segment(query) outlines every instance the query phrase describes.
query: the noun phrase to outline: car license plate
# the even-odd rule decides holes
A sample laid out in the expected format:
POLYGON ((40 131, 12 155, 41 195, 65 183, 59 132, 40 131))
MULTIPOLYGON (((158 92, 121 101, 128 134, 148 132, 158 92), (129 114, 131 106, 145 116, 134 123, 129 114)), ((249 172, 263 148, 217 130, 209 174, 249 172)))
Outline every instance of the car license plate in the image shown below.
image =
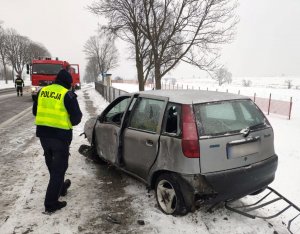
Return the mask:
POLYGON ((247 156, 258 153, 259 151, 259 146, 260 142, 258 141, 254 141, 256 142, 246 142, 242 144, 232 145, 228 145, 227 148, 227 157, 228 159, 242 157, 247 156))

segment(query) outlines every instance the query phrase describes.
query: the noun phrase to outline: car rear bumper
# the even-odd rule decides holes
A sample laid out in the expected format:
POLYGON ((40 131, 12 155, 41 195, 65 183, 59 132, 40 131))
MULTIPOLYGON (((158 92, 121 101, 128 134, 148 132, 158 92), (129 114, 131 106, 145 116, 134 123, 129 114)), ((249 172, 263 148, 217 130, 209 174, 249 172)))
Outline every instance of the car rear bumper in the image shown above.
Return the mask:
POLYGON ((278 159, 277 155, 273 155, 273 156, 263 161, 247 166, 230 170, 213 173, 203 174, 207 182, 215 192, 215 195, 213 199, 208 199, 213 203, 226 200, 237 199, 255 192, 261 189, 266 187, 274 180, 277 167, 278 163, 278 159))

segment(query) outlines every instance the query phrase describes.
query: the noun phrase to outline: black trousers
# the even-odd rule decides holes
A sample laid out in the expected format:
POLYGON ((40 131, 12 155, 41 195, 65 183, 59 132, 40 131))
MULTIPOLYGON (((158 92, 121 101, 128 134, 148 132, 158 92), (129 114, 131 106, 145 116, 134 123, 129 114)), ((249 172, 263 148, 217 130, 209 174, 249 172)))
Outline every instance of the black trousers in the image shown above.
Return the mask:
POLYGON ((23 88, 22 87, 17 87, 17 93, 19 96, 19 91, 22 96, 23 88))
POLYGON ((65 173, 68 167, 69 151, 69 142, 58 139, 52 138, 48 138, 40 137, 40 141, 44 151, 45 160, 50 176, 50 178, 47 189, 44 203, 45 207, 49 207, 54 206, 58 201, 60 194, 64 181, 65 173))

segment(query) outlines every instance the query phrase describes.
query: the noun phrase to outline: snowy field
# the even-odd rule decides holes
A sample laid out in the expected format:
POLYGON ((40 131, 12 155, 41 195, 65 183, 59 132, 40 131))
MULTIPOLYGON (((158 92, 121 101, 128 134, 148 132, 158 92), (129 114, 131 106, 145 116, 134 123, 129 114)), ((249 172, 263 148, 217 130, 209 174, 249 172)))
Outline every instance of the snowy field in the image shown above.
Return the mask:
MULTIPOLYGON (((143 184, 110 167, 96 165, 88 161, 78 153, 78 146, 88 142, 78 135, 83 132, 84 123, 91 117, 101 113, 108 103, 95 91, 92 84, 83 85, 82 90, 77 92, 80 105, 84 115, 82 123, 74 129, 74 137, 71 147, 71 155, 67 175, 72 181, 72 185, 66 199, 68 203, 67 207, 51 215, 43 214, 43 201, 48 177, 48 173, 42 156, 42 152, 39 142, 34 136, 33 118, 30 113, 24 117, 24 128, 16 128, 16 133, 7 134, 7 139, 0 139, 3 146, 0 153, 6 155, 18 153, 21 161, 15 167, 13 175, 14 181, 14 187, 7 185, 2 192, 8 200, 15 201, 5 205, 0 216, 0 233, 6 234, 17 233, 131 233, 178 233, 249 234, 261 233, 266 234, 287 233, 287 220, 295 214, 292 210, 280 216, 270 220, 250 219, 227 210, 222 206, 216 208, 213 213, 206 212, 208 207, 202 207, 198 210, 183 217, 165 216, 157 207, 153 191, 148 192, 143 184), (111 216, 115 217, 120 223, 114 223, 107 220, 111 216), (143 220, 145 225, 138 225, 136 220, 143 220), (18 178, 23 173, 25 179, 18 178), (22 156, 27 158, 21 160, 22 156)), ((284 117, 272 115, 267 116, 274 129, 275 135, 275 150, 279 157, 279 164, 275 181, 270 185, 300 207, 300 192, 299 179, 300 151, 297 145, 300 139, 300 90, 277 89, 257 87, 250 87, 249 92, 269 93, 269 89, 280 97, 286 97, 293 96, 294 103, 292 119, 288 120, 284 117)), ((260 211, 259 215, 270 215, 275 211, 281 208, 283 204, 276 204, 260 211)), ((117 84, 118 88, 129 91, 137 91, 137 85, 117 84)), ((256 201, 256 197, 247 197, 236 202, 246 204, 256 201)), ((296 233, 300 233, 300 216, 291 229, 296 233)), ((194 81, 188 85, 205 85, 194 81)), ((2 128, 1 133, 8 132, 7 128, 2 128)), ((211 90, 217 88, 211 84, 211 90)), ((232 88, 240 88, 233 85, 232 88)))

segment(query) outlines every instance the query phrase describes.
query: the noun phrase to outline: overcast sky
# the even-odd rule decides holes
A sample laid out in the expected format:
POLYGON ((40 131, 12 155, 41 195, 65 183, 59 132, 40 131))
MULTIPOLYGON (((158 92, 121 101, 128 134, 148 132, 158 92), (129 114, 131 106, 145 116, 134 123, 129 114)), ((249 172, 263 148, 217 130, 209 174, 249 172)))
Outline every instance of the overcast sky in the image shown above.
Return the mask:
MULTIPOLYGON (((300 0, 240 0, 240 4, 237 12, 240 18, 235 39, 233 43, 224 47, 221 59, 234 76, 300 76, 300 0)), ((44 44, 47 49, 51 52, 52 56, 74 63, 80 63, 82 72, 86 64, 84 53, 82 52, 84 44, 90 36, 94 35, 98 25, 102 20, 88 12, 85 7, 93 1, 90 0, 0 0, 0 20, 4 22, 3 26, 6 28, 14 28, 22 35, 27 36, 32 40, 44 44)), ((119 68, 112 71, 114 76, 118 75, 128 78, 135 78, 136 74, 134 64, 127 59, 129 54, 125 45, 121 43, 119 43, 121 59, 119 68)), ((199 71, 189 66, 180 65, 170 75, 178 77, 188 76, 189 77, 199 77, 199 71)))

